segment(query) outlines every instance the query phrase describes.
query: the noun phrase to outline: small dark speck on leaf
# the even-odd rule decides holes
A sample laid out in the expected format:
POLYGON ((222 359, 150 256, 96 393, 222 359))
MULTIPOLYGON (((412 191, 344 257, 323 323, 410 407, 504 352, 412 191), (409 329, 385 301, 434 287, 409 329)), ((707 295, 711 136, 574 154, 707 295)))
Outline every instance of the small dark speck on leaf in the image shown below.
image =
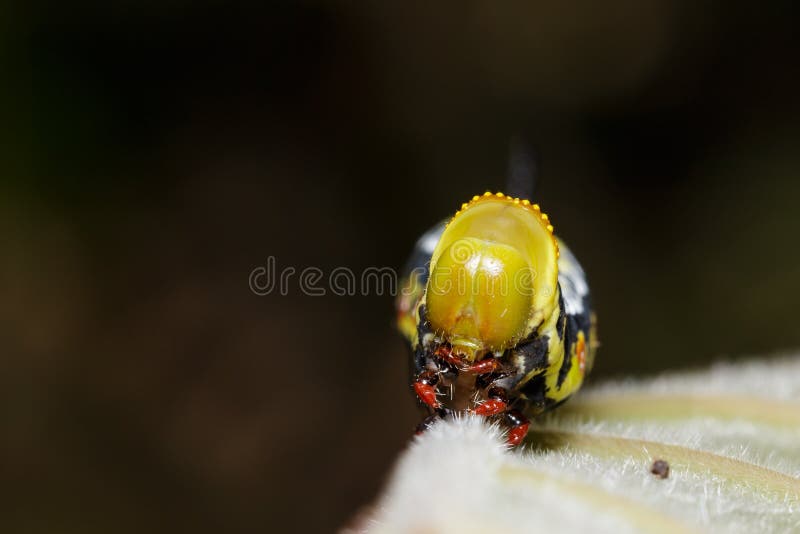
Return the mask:
POLYGON ((669 462, 662 460, 655 460, 651 467, 651 473, 661 479, 665 479, 669 477, 669 462))

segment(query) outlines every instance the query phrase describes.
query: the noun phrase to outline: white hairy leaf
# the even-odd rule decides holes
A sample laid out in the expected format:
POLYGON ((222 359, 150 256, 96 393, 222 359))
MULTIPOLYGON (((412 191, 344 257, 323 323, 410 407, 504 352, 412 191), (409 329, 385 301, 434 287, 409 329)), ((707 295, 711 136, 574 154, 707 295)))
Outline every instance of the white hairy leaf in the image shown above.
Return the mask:
POLYGON ((414 441, 398 462, 384 492, 354 530, 373 533, 592 532, 800 532, 800 357, 780 360, 718 365, 707 371, 667 375, 646 381, 622 381, 591 387, 551 415, 534 421, 524 447, 512 450, 505 446, 503 431, 479 418, 467 416, 439 423, 414 441), (650 472, 656 459, 667 462, 670 474, 664 479, 650 472))

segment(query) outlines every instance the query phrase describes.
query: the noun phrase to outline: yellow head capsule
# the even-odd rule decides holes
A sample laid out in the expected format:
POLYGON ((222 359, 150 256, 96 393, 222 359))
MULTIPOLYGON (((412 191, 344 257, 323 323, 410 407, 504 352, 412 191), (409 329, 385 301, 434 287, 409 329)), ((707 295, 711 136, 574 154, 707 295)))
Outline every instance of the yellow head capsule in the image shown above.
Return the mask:
POLYGON ((446 227, 432 255, 425 299, 431 328, 451 344, 454 350, 471 360, 486 350, 496 351, 511 347, 530 334, 545 318, 550 317, 557 304, 557 243, 547 228, 548 223, 526 203, 514 202, 513 198, 489 193, 469 203, 446 227))

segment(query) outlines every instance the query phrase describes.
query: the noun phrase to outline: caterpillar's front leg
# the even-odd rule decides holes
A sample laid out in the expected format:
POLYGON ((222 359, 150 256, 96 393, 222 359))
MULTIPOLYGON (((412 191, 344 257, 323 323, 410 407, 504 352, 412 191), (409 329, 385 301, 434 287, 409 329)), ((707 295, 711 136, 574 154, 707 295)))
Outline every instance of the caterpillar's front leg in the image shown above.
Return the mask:
POLYGON ((416 394, 421 401, 433 410, 440 408, 440 404, 437 398, 437 391, 436 387, 439 381, 438 373, 433 371, 424 371, 417 376, 413 383, 413 387, 416 394))
POLYGON ((508 444, 512 446, 516 446, 521 443, 527 434, 530 424, 530 422, 524 414, 519 410, 514 410, 506 411, 505 416, 505 423, 509 428, 507 439, 508 444))
POLYGON ((519 409, 509 409, 510 405, 509 399, 507 391, 503 388, 497 386, 488 388, 487 395, 487 399, 476 407, 473 412, 479 415, 490 416, 502 414, 504 423, 508 428, 507 443, 512 446, 516 446, 522 442, 528 431, 530 423, 526 416, 519 409))

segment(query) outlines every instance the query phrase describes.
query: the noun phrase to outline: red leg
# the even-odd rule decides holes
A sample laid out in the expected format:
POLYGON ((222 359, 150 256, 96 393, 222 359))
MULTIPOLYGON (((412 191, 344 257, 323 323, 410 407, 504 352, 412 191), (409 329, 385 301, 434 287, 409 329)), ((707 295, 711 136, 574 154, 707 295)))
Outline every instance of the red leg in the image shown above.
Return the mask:
POLYGON ((484 374, 493 372, 499 368, 500 364, 499 360, 493 357, 488 358, 480 361, 464 369, 468 372, 479 374, 484 374))
POLYGON ((507 406, 505 402, 495 399, 489 399, 481 404, 475 408, 474 412, 478 415, 489 416, 495 415, 502 412, 506 410, 507 406))
POLYGON ((506 422, 510 427, 508 432, 507 439, 508 444, 513 447, 519 445, 523 440, 527 434, 530 424, 529 420, 518 410, 512 410, 506 413, 506 422))
POLYGON ((413 384, 415 392, 420 399, 427 405, 433 409, 439 408, 440 404, 436 397, 436 386, 438 382, 438 375, 432 371, 425 371, 419 375, 413 384))
POLYGON ((463 359, 452 353, 452 347, 445 345, 441 345, 435 350, 435 355, 442 360, 458 368, 462 368, 464 365, 463 359))
POLYGON ((446 345, 442 345, 436 349, 435 353, 437 357, 461 370, 478 374, 484 374, 493 372, 501 367, 499 360, 491 356, 469 366, 465 366, 465 363, 462 358, 452 352, 452 348, 446 345))
POLYGON ((479 415, 490 416, 498 414, 505 411, 508 406, 508 397, 506 392, 503 388, 497 387, 491 387, 487 393, 488 399, 475 408, 474 412, 479 415))

